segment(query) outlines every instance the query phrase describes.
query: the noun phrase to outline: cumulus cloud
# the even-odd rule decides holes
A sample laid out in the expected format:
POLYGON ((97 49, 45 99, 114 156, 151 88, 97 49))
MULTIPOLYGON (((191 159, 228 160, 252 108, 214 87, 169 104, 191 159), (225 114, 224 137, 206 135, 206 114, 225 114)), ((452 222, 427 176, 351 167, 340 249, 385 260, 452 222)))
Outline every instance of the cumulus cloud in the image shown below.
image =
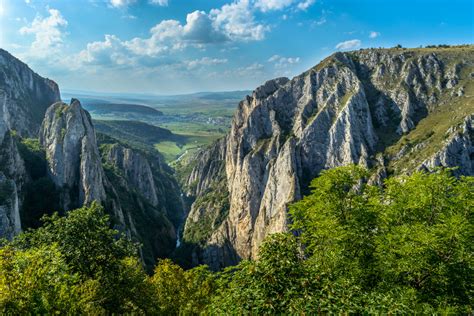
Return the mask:
POLYGON ((288 68, 289 67, 300 62, 300 58, 298 57, 283 57, 279 55, 274 55, 268 59, 268 62, 273 63, 275 68, 280 69, 288 68))
POLYGON ((373 39, 379 37, 380 35, 380 33, 375 31, 371 31, 369 35, 369 37, 373 39))
POLYGON ((202 43, 209 43, 226 41, 228 37, 225 33, 214 27, 213 22, 210 16, 203 11, 195 11, 187 15, 186 24, 183 28, 183 36, 184 40, 188 40, 193 42, 202 43))
POLYGON ((78 62, 82 64, 105 65, 103 66, 114 65, 123 65, 132 63, 132 60, 130 59, 128 49, 120 39, 114 35, 105 35, 105 40, 88 43, 86 49, 80 52, 78 56, 78 62))
POLYGON ((34 35, 35 38, 31 45, 30 50, 28 54, 32 57, 45 57, 56 52, 61 48, 65 34, 64 29, 68 24, 67 20, 61 15, 60 11, 53 9, 48 9, 49 16, 44 18, 40 16, 36 16, 30 25, 22 27, 18 32, 22 35, 34 35))
POLYGON ((354 40, 350 40, 338 43, 335 47, 336 49, 341 50, 348 50, 357 48, 361 46, 361 41, 357 39, 352 39, 354 40))
POLYGON ((236 40, 250 41, 251 40, 263 40, 266 32, 269 31, 269 27, 256 22, 252 10, 249 0, 240 0, 229 4, 225 4, 219 9, 211 9, 209 16, 213 21, 214 28, 221 32, 231 39, 236 40))
POLYGON ((208 13, 198 10, 187 14, 186 20, 184 24, 177 20, 166 20, 162 21, 151 28, 149 37, 137 37, 127 40, 122 40, 113 35, 107 35, 103 41, 90 43, 79 55, 78 61, 86 63, 98 63, 102 60, 105 64, 116 61, 118 65, 127 62, 134 64, 139 63, 139 58, 152 58, 164 55, 190 47, 202 48, 209 44, 227 42, 256 41, 264 39, 266 33, 270 28, 255 21, 249 0, 239 0, 230 4, 225 5, 218 9, 213 9, 208 13))

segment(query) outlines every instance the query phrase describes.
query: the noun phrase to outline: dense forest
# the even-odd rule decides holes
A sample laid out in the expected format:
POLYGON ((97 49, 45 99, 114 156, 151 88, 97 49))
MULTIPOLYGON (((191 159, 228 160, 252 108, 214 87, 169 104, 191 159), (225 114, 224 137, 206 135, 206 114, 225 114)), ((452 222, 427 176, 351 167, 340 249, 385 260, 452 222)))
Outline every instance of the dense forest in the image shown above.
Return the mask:
POLYGON ((278 314, 377 313, 469 314, 473 312, 474 276, 473 238, 474 177, 453 177, 450 170, 439 170, 433 173, 416 172, 411 175, 388 178, 382 187, 367 183, 368 171, 353 165, 325 171, 312 181, 310 194, 290 206, 292 232, 270 235, 260 248, 258 260, 246 261, 218 272, 212 272, 204 265, 186 271, 168 259, 158 261, 152 275, 147 274, 140 260, 140 247, 112 227, 104 209, 95 203, 67 213, 64 217, 58 215, 44 216, 42 227, 19 234, 13 241, 3 241, 0 250, 0 314, 94 314, 117 313, 160 314, 278 314))

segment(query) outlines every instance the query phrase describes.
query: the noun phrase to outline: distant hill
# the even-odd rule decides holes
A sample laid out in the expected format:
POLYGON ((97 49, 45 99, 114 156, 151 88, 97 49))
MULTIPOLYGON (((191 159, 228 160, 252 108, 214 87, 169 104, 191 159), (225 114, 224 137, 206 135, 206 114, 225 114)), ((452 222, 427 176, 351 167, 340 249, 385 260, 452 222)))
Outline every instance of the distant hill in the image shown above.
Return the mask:
POLYGON ((84 105, 85 109, 93 114, 100 115, 118 113, 122 114, 124 113, 128 113, 144 115, 159 116, 163 115, 162 112, 150 107, 143 105, 136 104, 116 103, 88 103, 84 105))
POLYGON ((94 120, 93 123, 97 132, 102 133, 125 142, 135 144, 135 145, 140 144, 147 147, 163 141, 170 141, 178 143, 183 143, 186 141, 186 137, 179 135, 173 134, 170 130, 145 123, 137 121, 119 120, 94 120))

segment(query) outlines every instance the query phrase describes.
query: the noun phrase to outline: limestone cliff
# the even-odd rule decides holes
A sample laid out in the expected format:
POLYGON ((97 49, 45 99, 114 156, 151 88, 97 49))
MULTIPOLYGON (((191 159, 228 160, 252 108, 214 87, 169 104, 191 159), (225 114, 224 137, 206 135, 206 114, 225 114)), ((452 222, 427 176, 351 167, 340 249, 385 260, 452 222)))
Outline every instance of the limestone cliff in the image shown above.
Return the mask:
POLYGON ((121 222, 130 229, 132 236, 136 237, 143 246, 142 257, 145 263, 150 267, 155 266, 156 258, 169 256, 176 243, 176 229, 183 219, 184 215, 184 207, 179 186, 174 178, 171 169, 162 162, 159 155, 142 151, 128 146, 115 139, 101 134, 99 142, 102 161, 108 182, 106 190, 108 208, 120 208, 122 217, 121 222))
POLYGON ((28 66, 17 59, 4 50, 0 49, 0 143, 6 130, 15 130, 20 136, 27 137, 36 137, 47 108, 52 104, 60 100, 60 95, 58 86, 54 81, 43 78, 31 70, 28 66))
POLYGON ((76 208, 96 200, 104 205, 106 210, 112 217, 112 221, 116 227, 143 245, 142 257, 147 264, 153 265, 157 257, 167 256, 174 248, 176 237, 175 229, 169 218, 175 215, 182 216, 182 206, 179 202, 179 188, 176 183, 157 171, 162 166, 160 161, 154 160, 139 151, 117 143, 110 137, 108 143, 101 142, 100 152, 90 114, 82 108, 78 100, 73 99, 70 105, 59 102, 52 105, 47 111, 40 131, 40 143, 45 149, 49 175, 60 192, 60 202, 62 209, 67 210, 76 208), (166 203, 166 199, 173 199, 176 204, 166 203), (163 192, 163 187, 170 191, 163 192))
POLYGON ((0 173, 0 235, 4 238, 11 239, 17 234, 21 231, 21 225, 19 209, 19 204, 18 193, 15 181, 12 180, 5 177, 4 173, 0 173))
POLYGON ((242 259, 255 257, 259 245, 268 234, 286 230, 288 225, 287 204, 300 198, 307 188, 309 183, 321 170, 351 163, 361 164, 374 169, 374 181, 381 181, 387 173, 409 172, 423 166, 458 166, 461 173, 468 174, 472 172, 472 147, 470 127, 462 134, 444 136, 447 128, 460 124, 466 116, 474 113, 474 48, 469 46, 444 49, 373 49, 332 55, 313 68, 292 79, 280 78, 265 83, 239 104, 229 133, 222 142, 201 155, 189 177, 188 184, 196 198, 187 221, 184 236, 191 242, 196 242, 188 232, 196 230, 196 223, 200 223, 211 214, 223 215, 218 226, 200 237, 201 251, 196 255, 197 261, 208 263, 214 270, 242 259), (226 198, 229 202, 228 210, 222 210, 222 203, 207 204, 204 209, 199 201, 206 200, 210 192, 204 188, 216 187, 226 185, 226 198), (224 180, 211 180, 224 169, 224 180), (444 143, 441 138, 449 137, 444 143))
POLYGON ((90 115, 83 110, 79 101, 73 99, 70 105, 60 102, 54 104, 48 109, 40 131, 40 143, 46 150, 46 158, 48 162, 48 169, 50 177, 61 191, 61 206, 66 210, 72 209, 96 200, 100 202, 105 200, 104 175, 98 150, 94 131, 90 115))
POLYGON ((56 83, 48 79, 43 78, 34 72, 26 65, 5 51, 0 48, 0 184, 0 237, 12 238, 14 234, 18 233, 21 229, 20 211, 23 200, 25 183, 31 179, 25 168, 25 163, 18 149, 17 136, 26 137, 36 137, 47 107, 60 99, 59 89, 56 83))

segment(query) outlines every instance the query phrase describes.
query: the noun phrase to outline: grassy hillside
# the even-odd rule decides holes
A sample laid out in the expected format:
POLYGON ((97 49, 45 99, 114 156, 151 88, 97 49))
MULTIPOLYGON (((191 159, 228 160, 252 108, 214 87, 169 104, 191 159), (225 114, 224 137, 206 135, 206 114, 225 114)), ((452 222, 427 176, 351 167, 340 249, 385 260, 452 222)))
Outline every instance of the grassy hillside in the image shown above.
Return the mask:
POLYGON ((412 59, 422 54, 434 53, 445 63, 445 70, 457 64, 463 65, 459 74, 459 81, 455 88, 436 95, 438 98, 438 102, 433 108, 429 109, 429 114, 419 122, 415 128, 408 133, 399 138, 396 142, 385 149, 385 155, 391 157, 403 151, 401 158, 396 160, 391 160, 389 168, 396 173, 411 170, 422 163, 425 159, 430 157, 443 147, 446 140, 449 135, 448 130, 452 127, 460 126, 468 115, 474 114, 474 46, 470 45, 463 46, 412 49, 408 50, 413 53, 412 59), (463 91, 462 95, 456 94, 461 90, 463 91))
POLYGON ((93 120, 96 131, 100 134, 104 134, 136 147, 149 151, 158 150, 169 164, 184 154, 191 153, 203 146, 207 146, 217 139, 221 134, 212 132, 200 131, 196 129, 192 130, 180 130, 181 133, 174 133, 168 129, 138 121, 116 120, 93 120))
POLYGON ((148 106, 136 104, 118 103, 105 103, 87 102, 84 106, 85 109, 91 113, 97 115, 127 115, 125 114, 134 115, 160 116, 164 114, 162 112, 148 106))
POLYGON ((85 109, 89 111, 95 121, 97 131, 137 146, 153 147, 160 151, 169 164, 183 155, 189 154, 221 137, 228 131, 233 114, 238 104, 251 91, 231 91, 229 92, 202 92, 193 94, 169 96, 118 94, 91 94, 83 92, 68 92, 62 94, 64 98, 75 97, 80 99, 85 109))

